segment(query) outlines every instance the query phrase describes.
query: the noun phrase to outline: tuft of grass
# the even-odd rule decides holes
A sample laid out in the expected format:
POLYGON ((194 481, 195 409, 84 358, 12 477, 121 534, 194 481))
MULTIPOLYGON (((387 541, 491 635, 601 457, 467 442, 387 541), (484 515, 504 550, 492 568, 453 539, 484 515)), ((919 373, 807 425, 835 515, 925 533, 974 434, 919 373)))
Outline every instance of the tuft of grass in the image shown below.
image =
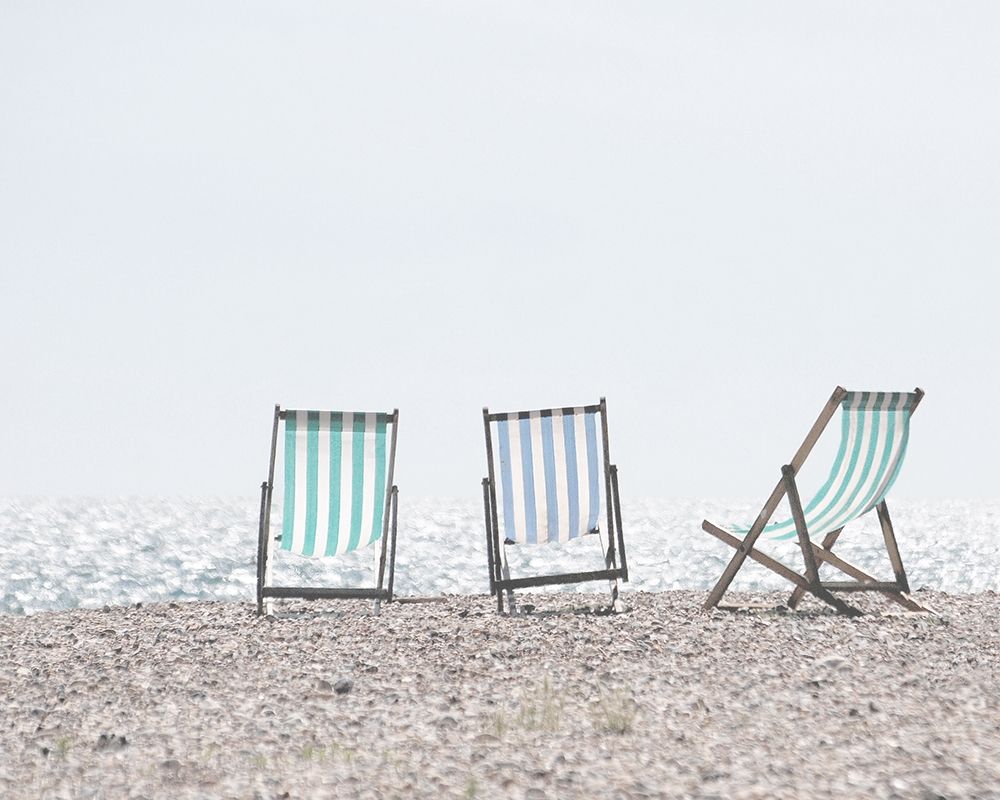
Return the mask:
POLYGON ((500 708, 488 715, 486 725, 491 733, 500 738, 508 731, 515 728, 528 731, 556 732, 561 729, 565 702, 563 697, 552 685, 547 676, 540 684, 536 684, 524 690, 520 694, 516 709, 512 710, 500 708))
POLYGON ((304 745, 299 752, 300 758, 305 761, 316 761, 320 762, 329 761, 336 762, 351 763, 354 759, 356 752, 353 748, 348 748, 334 742, 327 746, 317 745, 312 743, 304 745))
POLYGON ((220 749, 217 745, 209 744, 203 749, 201 761, 206 762, 211 760, 220 753, 220 749))
POLYGON ((602 695, 593 708, 592 721, 595 729, 600 732, 621 735, 632 732, 637 712, 637 705, 630 694, 622 690, 616 691, 602 695))
POLYGON ((563 717, 564 703, 563 697, 554 690, 547 675, 542 683, 523 693, 516 718, 519 727, 529 731, 539 731, 554 732, 560 729, 563 717))
POLYGON ((252 757, 252 762, 255 768, 259 770, 263 770, 267 768, 268 762, 267 757, 262 754, 257 754, 252 757))
POLYGON ((68 737, 62 737, 56 740, 53 751, 56 756, 61 758, 65 758, 73 744, 72 740, 68 737))
POLYGON ((489 717, 489 726, 492 732, 497 738, 501 738, 510 727, 510 721, 505 710, 501 709, 492 713, 489 717))
POLYGON ((329 752, 332 760, 339 760, 348 764, 353 762, 357 751, 353 748, 343 746, 336 743, 332 743, 329 748, 329 752))
POLYGON ((306 761, 312 761, 314 760, 321 761, 325 760, 326 754, 325 748, 316 746, 312 744, 306 744, 302 749, 300 754, 302 759, 306 761))
POLYGON ((475 800, 478 790, 478 784, 474 777, 470 776, 466 785, 463 795, 464 800, 475 800))

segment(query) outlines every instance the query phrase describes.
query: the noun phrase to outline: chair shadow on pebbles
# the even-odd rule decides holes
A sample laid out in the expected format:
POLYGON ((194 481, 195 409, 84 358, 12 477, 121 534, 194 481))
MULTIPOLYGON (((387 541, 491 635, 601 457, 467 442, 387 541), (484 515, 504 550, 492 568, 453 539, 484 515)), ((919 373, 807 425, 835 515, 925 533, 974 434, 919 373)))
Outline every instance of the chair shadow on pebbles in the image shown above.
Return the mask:
MULTIPOLYGON (((589 602, 585 604, 573 603, 559 603, 556 599, 561 595, 553 594, 546 596, 546 600, 552 598, 551 602, 546 602, 542 608, 537 602, 521 600, 512 608, 508 616, 512 618, 529 618, 542 619, 568 617, 604 617, 632 613, 633 608, 621 605, 617 609, 605 604, 589 602)), ((562 597, 573 597, 563 593, 562 597)), ((531 600, 538 600, 537 596, 531 600)))

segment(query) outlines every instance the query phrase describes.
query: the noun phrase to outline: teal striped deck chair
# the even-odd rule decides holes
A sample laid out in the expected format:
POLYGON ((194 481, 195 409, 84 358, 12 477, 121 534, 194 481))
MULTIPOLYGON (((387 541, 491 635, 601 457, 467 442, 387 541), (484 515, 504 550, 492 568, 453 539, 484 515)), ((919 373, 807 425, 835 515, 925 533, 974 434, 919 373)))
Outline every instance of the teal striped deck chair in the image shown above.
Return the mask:
POLYGON ((910 596, 910 589, 885 499, 900 473, 909 440, 910 419, 925 393, 919 388, 910 393, 856 392, 837 387, 790 463, 782 467, 782 476, 753 524, 726 530, 706 520, 702 524, 704 530, 737 550, 708 597, 705 608, 740 608, 719 603, 747 556, 795 584, 795 588, 786 605, 794 610, 806 592, 846 614, 856 616, 862 612, 839 596, 844 593, 877 592, 911 611, 928 611, 910 596), (880 581, 831 552, 846 525, 875 510, 894 577, 892 581, 880 581), (802 505, 796 478, 808 455, 839 408, 841 412, 841 439, 828 477, 808 503, 802 505), (805 574, 799 573, 754 547, 761 536, 776 540, 797 538, 803 557, 805 574), (819 568, 827 563, 853 579, 849 581, 824 581, 819 578, 819 568), (770 521, 782 499, 787 497, 791 518, 776 522, 770 521))
POLYGON ((506 593, 509 613, 515 613, 514 589, 601 580, 609 581, 612 610, 622 610, 618 595, 618 581, 628 581, 628 574, 620 509, 617 467, 610 463, 606 400, 601 398, 599 404, 529 411, 491 413, 488 408, 483 408, 488 474, 482 481, 485 514, 490 593, 497 598, 497 611, 503 613, 506 593), (564 543, 586 534, 598 534, 604 559, 604 568, 581 572, 511 578, 506 548, 564 543))
POLYGON ((376 614, 382 602, 392 601, 396 538, 398 490, 393 481, 399 409, 391 413, 288 410, 275 405, 268 477, 262 484, 257 559, 257 614, 269 613, 272 601, 279 598, 324 599, 356 598, 373 600, 376 614), (272 561, 286 553, 306 559, 330 558, 373 545, 378 545, 377 586, 369 588, 291 586, 272 586, 272 561), (272 537, 270 524, 279 441, 282 455, 281 528, 278 534, 272 537))

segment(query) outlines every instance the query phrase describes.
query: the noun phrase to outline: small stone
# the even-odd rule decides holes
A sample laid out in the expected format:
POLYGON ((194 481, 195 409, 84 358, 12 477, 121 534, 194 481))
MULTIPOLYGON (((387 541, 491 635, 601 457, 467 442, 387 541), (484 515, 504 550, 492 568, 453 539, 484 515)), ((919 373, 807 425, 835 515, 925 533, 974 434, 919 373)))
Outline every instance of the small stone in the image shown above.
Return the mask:
POLYGON ((337 680, 333 686, 335 693, 341 695, 349 693, 353 688, 353 681, 347 678, 342 678, 337 680))
POLYGON ((121 735, 109 734, 101 733, 94 748, 100 751, 105 750, 122 750, 128 743, 126 737, 121 735))

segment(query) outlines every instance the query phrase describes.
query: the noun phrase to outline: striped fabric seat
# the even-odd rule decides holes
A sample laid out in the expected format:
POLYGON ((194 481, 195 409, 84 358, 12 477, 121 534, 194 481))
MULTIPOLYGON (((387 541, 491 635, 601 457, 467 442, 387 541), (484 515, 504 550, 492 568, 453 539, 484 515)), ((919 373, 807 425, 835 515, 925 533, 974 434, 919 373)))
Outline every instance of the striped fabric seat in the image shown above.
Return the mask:
POLYGON ((507 541, 523 544, 565 542, 597 529, 602 509, 601 480, 604 472, 598 435, 599 406, 589 406, 505 414, 493 422, 497 444, 495 471, 499 478, 502 504, 502 530, 507 541))
MULTIPOLYGON (((875 508, 886 496, 898 476, 905 455, 909 434, 910 412, 918 396, 912 393, 848 392, 842 402, 842 431, 840 444, 828 478, 803 510, 809 536, 821 536, 838 529, 875 508)), ((764 534, 774 539, 789 539, 796 536, 795 522, 790 519, 764 527, 764 534)))
POLYGON ((306 557, 335 556, 375 543, 383 536, 387 495, 387 423, 392 421, 389 414, 290 410, 284 413, 284 495, 281 549, 306 557))

